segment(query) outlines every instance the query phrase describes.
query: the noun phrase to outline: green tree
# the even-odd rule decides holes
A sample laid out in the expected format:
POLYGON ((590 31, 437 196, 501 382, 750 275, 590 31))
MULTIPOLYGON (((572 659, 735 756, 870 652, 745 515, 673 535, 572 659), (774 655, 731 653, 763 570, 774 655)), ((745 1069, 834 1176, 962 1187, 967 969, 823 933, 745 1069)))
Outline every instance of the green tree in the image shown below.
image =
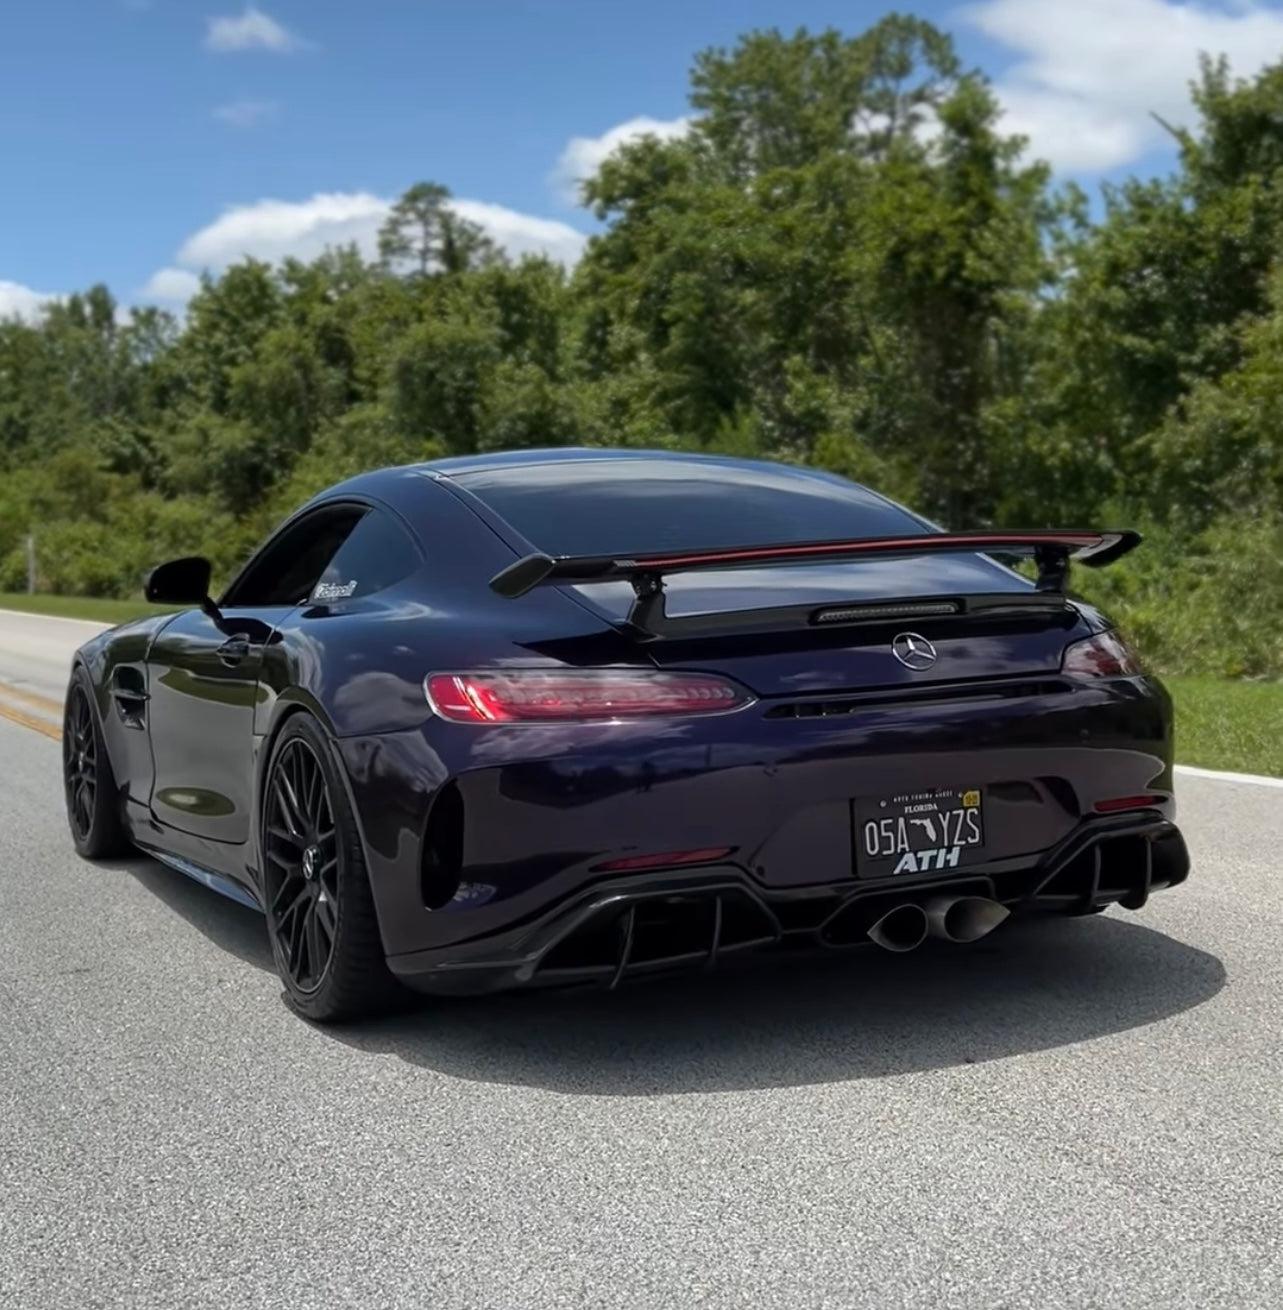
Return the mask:
POLYGON ((893 16, 861 36, 755 33, 730 52, 709 50, 697 59, 692 101, 701 110, 687 139, 626 145, 586 186, 586 197, 611 228, 594 242, 576 279, 589 308, 591 367, 598 372, 637 366, 643 349, 659 375, 657 400, 679 437, 705 443, 730 430, 746 433, 765 452, 808 459, 820 438, 865 445, 876 459, 918 466, 926 508, 958 523, 991 513, 996 498, 987 455, 987 411, 1021 380, 1012 363, 1037 293, 1051 275, 1043 237, 1053 215, 1044 167, 1019 165, 1021 142, 997 132, 998 106, 979 75, 961 72, 948 38, 925 23, 893 16), (610 342, 627 342, 631 357, 608 351, 610 342), (612 333, 612 320, 635 331, 612 333))
POLYGON ((420 278, 435 274, 457 274, 501 260, 501 252, 480 226, 459 216, 450 205, 450 191, 439 183, 421 182, 409 188, 393 206, 379 232, 378 243, 380 257, 385 267, 394 272, 408 272, 420 278))

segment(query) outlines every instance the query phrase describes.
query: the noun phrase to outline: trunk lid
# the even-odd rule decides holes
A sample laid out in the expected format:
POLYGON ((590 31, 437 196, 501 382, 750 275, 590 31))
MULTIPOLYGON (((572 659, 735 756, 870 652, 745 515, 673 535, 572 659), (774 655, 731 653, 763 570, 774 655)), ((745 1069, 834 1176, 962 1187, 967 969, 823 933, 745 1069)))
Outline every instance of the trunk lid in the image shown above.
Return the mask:
MULTIPOLYGON (((939 683, 1055 674, 1059 670, 1064 646, 1087 629, 1076 611, 1067 607, 1063 612, 904 618, 848 626, 794 628, 779 632, 714 636, 649 642, 643 648, 660 668, 718 672, 737 680, 761 698, 919 687, 939 683), (898 657, 892 646, 897 635, 910 633, 927 640, 936 657, 928 664, 921 651, 901 649, 911 664, 898 657)), ((814 565, 743 569, 675 575, 666 579, 667 610, 672 617, 813 603, 817 608, 880 601, 1031 592, 1033 585, 1014 572, 979 554, 870 560, 858 564, 814 565)), ((583 600, 618 624, 625 619, 634 594, 626 583, 583 584, 572 590, 583 600)))

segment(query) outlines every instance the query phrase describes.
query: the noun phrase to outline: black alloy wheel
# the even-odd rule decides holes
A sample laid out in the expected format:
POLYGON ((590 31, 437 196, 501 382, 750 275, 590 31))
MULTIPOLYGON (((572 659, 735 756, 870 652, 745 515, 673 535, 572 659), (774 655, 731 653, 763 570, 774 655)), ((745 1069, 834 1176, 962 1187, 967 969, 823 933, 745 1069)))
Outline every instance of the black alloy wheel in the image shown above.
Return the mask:
POLYGON ((284 745, 275 762, 268 789, 265 854, 272 930, 278 957, 299 993, 313 992, 320 984, 332 957, 338 930, 338 837, 330 798, 319 760, 309 744, 297 736, 284 745))
POLYGON ((66 785, 68 818, 74 836, 82 841, 88 838, 93 825, 97 787, 97 746, 91 709, 87 695, 81 686, 73 686, 68 699, 63 739, 64 776, 66 785))
POLYGON ((356 824, 324 734, 314 721, 300 713, 289 720, 276 742, 263 795, 261 843, 264 901, 274 957, 290 1005, 306 1017, 325 1022, 383 1010, 398 992, 385 961, 356 824))
POLYGON ((86 674, 78 667, 73 673, 65 704, 62 743, 63 769, 67 818, 74 846, 83 857, 97 858, 122 854, 129 849, 120 814, 120 798, 92 701, 92 691, 86 674))

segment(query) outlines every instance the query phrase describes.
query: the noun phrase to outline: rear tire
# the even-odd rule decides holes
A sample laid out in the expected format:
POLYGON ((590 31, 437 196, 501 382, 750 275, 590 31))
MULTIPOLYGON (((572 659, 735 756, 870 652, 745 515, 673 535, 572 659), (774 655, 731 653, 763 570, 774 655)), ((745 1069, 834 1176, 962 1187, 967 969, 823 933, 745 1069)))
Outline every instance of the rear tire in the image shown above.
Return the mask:
POLYGON ((325 1024, 380 1013, 392 1008, 402 994, 386 964, 358 828, 326 736, 314 720, 302 712, 290 719, 276 740, 269 765, 263 800, 260 839, 265 912, 274 958, 288 1004, 301 1016, 325 1024))
POLYGON ((83 858, 96 859, 126 854, 132 848, 122 821, 119 792, 98 720, 91 681, 82 666, 73 670, 65 703, 62 745, 65 801, 69 827, 75 849, 83 858))

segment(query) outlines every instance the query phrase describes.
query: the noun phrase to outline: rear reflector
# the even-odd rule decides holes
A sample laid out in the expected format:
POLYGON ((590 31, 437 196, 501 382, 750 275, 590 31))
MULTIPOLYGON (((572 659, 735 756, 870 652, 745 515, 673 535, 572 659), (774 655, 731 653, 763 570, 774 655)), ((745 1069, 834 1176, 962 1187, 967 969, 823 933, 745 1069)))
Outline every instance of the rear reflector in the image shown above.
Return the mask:
POLYGON ((1107 813, 1155 807, 1163 803, 1165 797, 1158 795, 1138 795, 1112 798, 1095 802, 1094 809, 1100 813, 1107 813))
POLYGON ((500 672, 432 674, 424 682, 429 705, 442 718, 458 723, 489 724, 576 722, 608 722, 654 716, 682 717, 730 711, 748 704, 753 697, 736 684, 717 676, 693 673, 664 673, 641 670, 512 670, 500 672))
POLYGON ((715 848, 705 848, 683 851, 674 851, 622 858, 608 861, 592 866, 592 872, 617 871, 632 871, 715 862, 729 856, 735 848, 726 846, 715 848))

